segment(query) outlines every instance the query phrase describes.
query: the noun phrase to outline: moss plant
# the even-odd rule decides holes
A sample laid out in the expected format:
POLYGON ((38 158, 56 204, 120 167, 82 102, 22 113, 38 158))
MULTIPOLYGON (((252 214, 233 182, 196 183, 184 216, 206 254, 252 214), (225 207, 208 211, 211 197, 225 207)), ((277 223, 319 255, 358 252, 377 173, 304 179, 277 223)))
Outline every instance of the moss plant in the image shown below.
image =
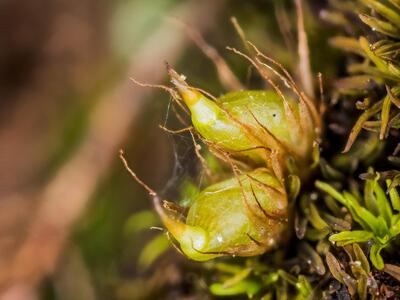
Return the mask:
MULTIPOLYGON (((262 52, 246 39, 242 30, 235 19, 234 24, 245 45, 243 52, 233 48, 228 49, 249 63, 268 87, 264 89, 245 89, 232 72, 220 69, 222 58, 215 62, 218 70, 234 89, 218 98, 205 91, 190 85, 184 76, 167 66, 172 87, 162 86, 172 97, 179 118, 186 127, 176 133, 186 132, 194 144, 194 149, 206 178, 202 186, 191 184, 196 180, 187 177, 182 189, 182 201, 178 203, 164 200, 138 178, 122 159, 133 176, 149 193, 172 242, 188 259, 201 262, 202 275, 197 275, 207 281, 210 295, 242 298, 271 299, 388 299, 397 286, 388 287, 386 275, 400 280, 396 245, 400 232, 400 199, 396 187, 400 182, 400 173, 397 169, 399 146, 393 151, 393 139, 399 136, 400 118, 400 1, 393 0, 330 1, 330 7, 325 11, 324 18, 349 34, 330 38, 330 45, 346 51, 346 77, 329 79, 328 90, 324 92, 323 81, 319 81, 321 98, 329 98, 330 102, 317 100, 314 89, 315 81, 310 71, 309 55, 300 0, 295 0, 299 49, 297 54, 300 61, 296 69, 301 76, 294 76, 279 63, 262 52), (374 172, 382 161, 393 170, 374 172), (345 147, 334 139, 346 134, 347 140, 345 147), (366 170, 364 188, 357 176, 366 170), (358 114, 351 126, 343 119, 352 119, 358 114), (359 138, 363 130, 368 133, 359 138)), ((151 255, 142 259, 150 264, 163 251, 153 251, 155 247, 165 248, 165 239, 153 242, 146 249, 151 255)))

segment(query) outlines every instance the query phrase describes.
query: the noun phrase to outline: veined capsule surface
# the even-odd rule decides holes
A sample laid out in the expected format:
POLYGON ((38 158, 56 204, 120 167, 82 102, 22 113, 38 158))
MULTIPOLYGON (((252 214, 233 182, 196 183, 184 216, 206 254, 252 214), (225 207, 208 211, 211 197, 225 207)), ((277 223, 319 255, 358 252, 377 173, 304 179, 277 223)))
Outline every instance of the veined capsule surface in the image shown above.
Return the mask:
POLYGON ((227 111, 244 126, 249 126, 251 135, 252 134, 269 149, 274 150, 279 150, 280 148, 284 151, 291 152, 299 157, 306 158, 309 149, 307 141, 298 134, 299 124, 297 121, 300 117, 299 112, 298 102, 286 96, 287 109, 282 99, 276 92, 269 90, 263 91, 253 90, 251 91, 241 91, 228 93, 217 99, 216 101, 223 109, 227 111))
POLYGON ((258 255, 276 247, 282 242, 283 233, 288 227, 288 204, 286 192, 278 179, 265 168, 260 168, 248 173, 245 173, 213 185, 203 190, 193 201, 184 221, 180 214, 164 208, 161 214, 166 227, 178 242, 183 252, 190 258, 194 260, 202 261, 225 255, 249 256, 258 255))
MULTIPOLYGON (((188 85, 177 77, 172 80, 190 111, 193 125, 203 138, 212 143, 217 147, 227 152, 231 155, 251 165, 272 167, 271 159, 275 157, 283 170, 290 169, 289 160, 296 170, 302 170, 305 166, 309 167, 312 163, 313 148, 318 137, 319 129, 308 106, 301 101, 288 97, 283 98, 274 91, 242 91, 232 92, 213 100, 188 85)), ((300 173, 295 171, 289 171, 289 173, 300 173)))

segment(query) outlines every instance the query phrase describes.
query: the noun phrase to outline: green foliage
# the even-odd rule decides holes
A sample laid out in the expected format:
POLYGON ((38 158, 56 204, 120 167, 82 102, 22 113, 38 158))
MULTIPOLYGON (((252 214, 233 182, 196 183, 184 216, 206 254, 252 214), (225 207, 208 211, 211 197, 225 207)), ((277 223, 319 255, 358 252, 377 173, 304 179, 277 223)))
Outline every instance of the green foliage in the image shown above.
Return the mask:
POLYGON ((392 241, 400 234, 399 196, 396 190, 392 188, 389 194, 389 199, 378 182, 379 176, 369 172, 372 178, 366 180, 363 198, 361 202, 355 195, 345 191, 341 193, 336 190, 329 184, 319 181, 315 182, 317 187, 331 196, 348 209, 352 216, 353 220, 361 226, 362 230, 350 230, 341 232, 330 236, 329 240, 340 246, 356 243, 372 242, 372 246, 370 252, 370 260, 377 269, 383 269, 384 263, 380 254, 381 250, 389 246, 392 241))
MULTIPOLYGON (((337 83, 340 93, 350 95, 367 97, 369 104, 358 108, 364 111, 357 121, 352 130, 345 148, 345 152, 349 151, 357 137, 363 128, 372 131, 378 132, 381 140, 387 138, 389 134, 390 128, 397 128, 397 115, 399 111, 400 79, 399 49, 400 45, 398 41, 400 37, 400 11, 398 1, 359 0, 360 6, 358 10, 362 9, 365 4, 366 12, 359 15, 360 20, 368 26, 375 33, 373 39, 362 35, 356 38, 346 37, 336 37, 330 40, 332 45, 346 51, 353 53, 362 58, 362 63, 355 61, 347 66, 350 77, 340 79, 337 83), (372 82, 386 86, 386 95, 378 100, 374 95, 372 82)), ((347 9, 339 8, 345 11, 347 9)))
POLYGON ((251 298, 257 295, 263 299, 291 299, 303 300, 307 299, 312 295, 313 289, 310 282, 305 276, 301 275, 296 276, 289 273, 282 269, 274 270, 261 265, 257 260, 247 260, 245 267, 238 265, 223 263, 216 263, 213 267, 214 271, 222 273, 220 276, 220 281, 211 284, 210 289, 211 293, 218 296, 239 296, 244 294, 251 298))

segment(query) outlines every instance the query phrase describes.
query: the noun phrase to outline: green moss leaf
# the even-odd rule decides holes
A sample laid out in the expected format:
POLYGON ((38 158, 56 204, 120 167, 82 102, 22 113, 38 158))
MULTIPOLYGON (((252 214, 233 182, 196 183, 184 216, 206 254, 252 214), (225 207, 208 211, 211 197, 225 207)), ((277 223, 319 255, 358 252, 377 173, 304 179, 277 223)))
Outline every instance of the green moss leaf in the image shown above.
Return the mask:
POLYGON ((355 243, 366 242, 373 238, 374 236, 371 232, 367 231, 359 230, 356 230, 352 231, 344 231, 333 235, 329 237, 329 240, 336 243, 340 246, 343 246, 349 244, 355 243))
POLYGON ((379 184, 378 185, 377 179, 375 179, 373 185, 373 189, 376 196, 379 213, 385 220, 389 228, 391 226, 392 212, 389 201, 387 198, 385 193, 379 184))
POLYGON ((400 28, 400 14, 386 5, 378 1, 374 0, 361 0, 361 2, 368 6, 377 12, 382 16, 384 17, 393 24, 400 28))
POLYGON ((400 198, 396 188, 395 187, 391 188, 392 181, 388 179, 387 181, 386 179, 386 183, 389 190, 389 195, 392 206, 394 210, 400 211, 400 198))
POLYGON ((365 54, 361 47, 356 39, 342 36, 338 36, 330 39, 329 40, 330 45, 337 48, 363 56, 365 56, 365 54))
POLYGON ((336 258, 332 253, 328 252, 326 256, 326 262, 331 273, 334 278, 340 282, 344 284, 343 276, 346 275, 339 262, 336 258))
POLYGON ((383 248, 383 246, 378 244, 373 244, 370 251, 370 259, 372 263, 376 268, 380 270, 384 268, 384 264, 383 259, 380 254, 380 253, 383 248))
POLYGON ((400 31, 398 27, 394 26, 392 23, 380 20, 380 19, 364 14, 360 14, 359 16, 362 21, 369 26, 375 31, 375 30, 381 33, 395 38, 399 36, 400 35, 400 31))
POLYGON ((367 258, 361 248, 356 242, 354 245, 353 243, 353 248, 356 259, 361 263, 361 266, 366 273, 367 274, 371 273, 370 272, 370 266, 367 258))
POLYGON ((253 280, 243 280, 234 285, 227 287, 224 284, 220 283, 213 283, 210 287, 210 289, 211 293, 217 296, 231 296, 242 295, 244 294, 251 298, 256 294, 258 293, 261 288, 261 284, 260 283, 253 280))

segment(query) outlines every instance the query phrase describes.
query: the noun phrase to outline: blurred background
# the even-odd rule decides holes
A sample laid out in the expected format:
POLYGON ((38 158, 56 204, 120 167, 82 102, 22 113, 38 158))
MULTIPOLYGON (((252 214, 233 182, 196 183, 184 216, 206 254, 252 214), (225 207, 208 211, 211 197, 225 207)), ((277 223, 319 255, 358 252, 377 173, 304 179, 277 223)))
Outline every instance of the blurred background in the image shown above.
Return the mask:
MULTIPOLYGON (((297 58, 293 55, 296 47, 292 1, 254 0, 249 1, 229 0, 182 1, 178 0, 89 0, 79 1, 57 0, 1 0, 0 5, 0 293, 2 299, 208 299, 206 284, 199 276, 199 266, 188 262, 173 248, 161 231, 149 227, 161 225, 152 212, 150 202, 145 191, 133 181, 119 159, 119 149, 123 148, 130 165, 148 185, 170 199, 176 198, 183 178, 199 178, 199 167, 195 157, 191 137, 169 134, 159 128, 160 124, 173 129, 183 128, 173 112, 168 92, 135 84, 130 77, 145 83, 169 85, 165 69, 166 61, 188 77, 189 82, 218 96, 226 91, 219 81, 214 65, 195 44, 176 19, 186 22, 202 34, 209 44, 214 46, 226 60, 240 80, 251 87, 258 87, 259 83, 249 71, 247 63, 227 50, 225 46, 243 47, 230 21, 230 16, 236 16, 250 40, 292 70, 297 58)), ((306 22, 312 50, 312 63, 321 67, 329 50, 323 41, 327 30, 318 18, 325 1, 308 1, 306 22), (318 43, 319 49, 312 49, 313 43, 318 43)), ((327 78, 336 71, 327 66, 322 70, 327 78)))

